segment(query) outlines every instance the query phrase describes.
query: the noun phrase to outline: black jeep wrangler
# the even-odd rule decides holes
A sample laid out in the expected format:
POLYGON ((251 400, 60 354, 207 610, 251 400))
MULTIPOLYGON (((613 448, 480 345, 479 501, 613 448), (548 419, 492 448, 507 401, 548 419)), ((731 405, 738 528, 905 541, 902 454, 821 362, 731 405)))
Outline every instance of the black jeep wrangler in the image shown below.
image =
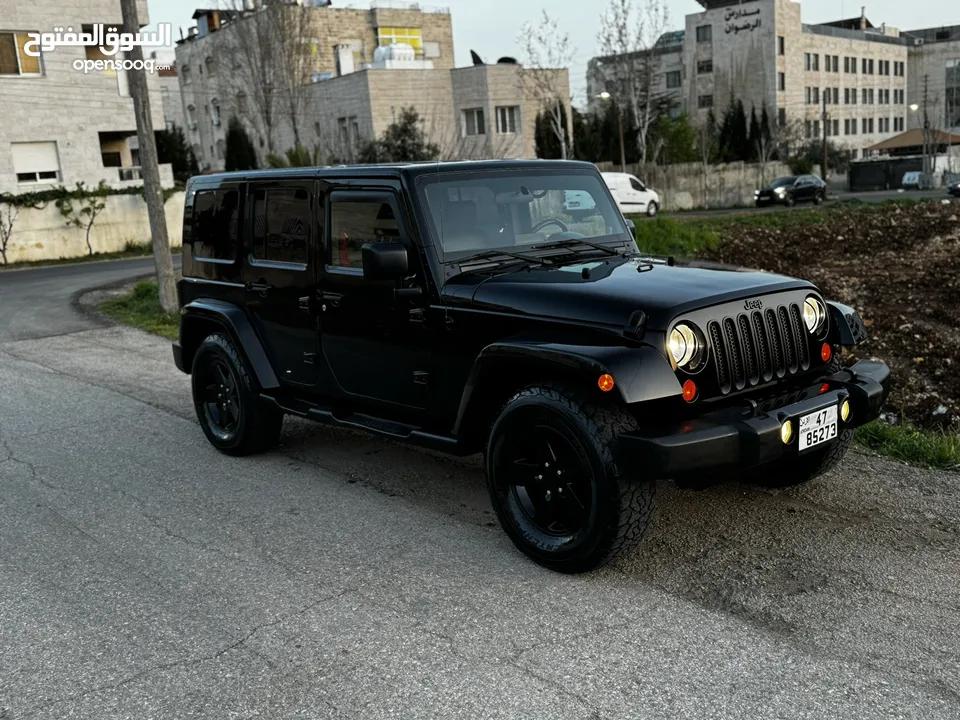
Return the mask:
POLYGON ((851 444, 855 427, 877 417, 887 392, 889 371, 882 363, 865 361, 842 370, 837 355, 865 337, 864 325, 854 309, 824 300, 809 282, 760 272, 697 265, 643 255, 595 166, 576 162, 503 161, 442 164, 319 168, 217 174, 192 178, 186 196, 180 338, 172 347, 177 367, 190 375, 199 423, 210 442, 222 452, 239 455, 265 451, 277 442, 286 413, 454 454, 484 453, 491 501, 505 531, 519 548, 538 563, 567 573, 587 570, 608 561, 642 536, 651 516, 656 481, 665 477, 687 484, 732 474, 779 486, 807 481, 835 465, 851 444), (564 211, 566 194, 590 195, 596 211, 575 218, 564 211))

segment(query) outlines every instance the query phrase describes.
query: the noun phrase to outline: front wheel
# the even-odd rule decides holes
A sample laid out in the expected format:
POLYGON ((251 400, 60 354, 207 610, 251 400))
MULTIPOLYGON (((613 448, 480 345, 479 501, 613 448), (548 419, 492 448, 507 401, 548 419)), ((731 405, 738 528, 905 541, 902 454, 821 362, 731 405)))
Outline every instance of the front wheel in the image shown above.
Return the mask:
POLYGON ((814 196, 814 200, 813 201, 815 205, 821 205, 824 199, 820 194, 818 194, 814 196))
POLYGON ((659 207, 655 201, 652 201, 648 204, 646 213, 648 217, 655 217, 658 211, 659 207))
POLYGON ((259 386, 247 370, 244 360, 231 338, 223 334, 217 333, 207 337, 196 351, 192 367, 192 386, 195 409, 202 429, 209 441, 220 451, 229 455, 247 455, 266 451, 278 440, 284 416, 279 410, 265 406, 259 396, 259 386))
POLYGON ((492 426, 487 452, 487 478, 489 495, 501 525, 518 549, 542 566, 565 573, 585 572, 604 564, 640 540, 649 523, 653 509, 655 482, 648 479, 622 477, 612 452, 617 435, 637 427, 633 418, 620 408, 590 404, 577 393, 561 386, 546 385, 524 388, 509 400, 492 426))
POLYGON ((795 204, 795 199, 793 195, 787 195, 784 202, 787 207, 793 207, 795 204))

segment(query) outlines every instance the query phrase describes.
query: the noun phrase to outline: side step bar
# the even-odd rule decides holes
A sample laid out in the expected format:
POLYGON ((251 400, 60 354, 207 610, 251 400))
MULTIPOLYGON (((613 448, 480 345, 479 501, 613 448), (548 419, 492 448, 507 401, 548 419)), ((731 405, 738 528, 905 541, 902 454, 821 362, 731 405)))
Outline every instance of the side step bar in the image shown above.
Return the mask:
POLYGON ((464 448, 456 437, 440 435, 424 431, 416 427, 362 413, 348 412, 340 412, 302 401, 282 401, 269 395, 262 394, 261 399, 287 413, 319 422, 328 425, 364 431, 391 440, 455 455, 467 455, 472 453, 464 448))

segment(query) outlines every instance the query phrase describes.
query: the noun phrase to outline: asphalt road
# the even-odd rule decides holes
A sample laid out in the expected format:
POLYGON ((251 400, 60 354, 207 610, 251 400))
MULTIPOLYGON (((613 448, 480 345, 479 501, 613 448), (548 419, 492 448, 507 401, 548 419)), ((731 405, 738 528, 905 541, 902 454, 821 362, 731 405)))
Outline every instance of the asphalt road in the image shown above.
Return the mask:
POLYGON ((230 459, 210 449, 193 419, 188 380, 172 367, 168 342, 131 329, 107 327, 77 315, 65 301, 95 280, 111 280, 133 263, 0 273, 0 718, 592 718, 960 718, 960 475, 916 469, 854 453, 835 472, 806 488, 774 493, 734 484, 696 493, 661 483, 656 517, 641 548, 614 567, 574 578, 541 570, 516 553, 491 516, 477 458, 452 459, 300 421, 287 422, 280 449, 258 458, 230 459))

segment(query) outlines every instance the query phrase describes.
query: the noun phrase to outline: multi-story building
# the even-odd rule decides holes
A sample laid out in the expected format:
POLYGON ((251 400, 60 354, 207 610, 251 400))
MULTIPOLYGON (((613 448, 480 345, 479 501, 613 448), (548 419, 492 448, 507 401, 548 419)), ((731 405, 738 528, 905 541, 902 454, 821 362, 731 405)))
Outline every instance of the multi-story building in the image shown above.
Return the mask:
POLYGON ((192 15, 198 25, 176 47, 176 59, 189 141, 202 169, 223 169, 227 123, 231 117, 239 116, 262 152, 281 152, 288 147, 280 141, 291 129, 291 118, 301 114, 309 93, 305 90, 289 91, 289 87, 320 83, 359 71, 367 63, 373 63, 376 49, 399 43, 413 47, 417 60, 437 70, 451 70, 454 66, 451 16, 446 8, 429 9, 410 4, 376 0, 371 9, 362 9, 277 3, 266 7, 260 2, 249 3, 250 10, 234 11, 199 9, 192 15), (271 85, 257 76, 267 65, 274 76, 273 92, 263 90, 271 85))
POLYGON ((922 128, 925 119, 931 128, 946 130, 960 130, 960 25, 955 25, 904 32, 908 45, 908 128, 922 128))
POLYGON ((181 97, 178 77, 175 65, 170 65, 157 71, 157 81, 161 97, 164 122, 164 127, 169 130, 176 126, 185 132, 185 118, 181 97))
MULTIPOLYGON (((698 0, 705 10, 686 16, 682 40, 660 54, 660 91, 669 90, 694 123, 703 123, 711 109, 718 118, 734 99, 742 101, 748 114, 754 107, 759 114, 765 106, 779 127, 808 140, 825 135, 833 142, 853 151, 855 156, 880 141, 905 130, 908 112, 908 39, 894 27, 873 25, 863 16, 820 25, 803 24, 798 0, 698 0)), ((600 84, 588 76, 588 86, 598 90, 600 84)))
MULTIPOLYGON (((92 186, 103 180, 116 187, 140 183, 134 110, 124 71, 74 69, 86 60, 109 59, 96 47, 60 46, 34 57, 27 52, 28 32, 50 33, 56 27, 89 32, 93 25, 123 26, 119 0, 89 0, 81 5, 42 0, 26 3, 3 0, 0 10, 0 192, 21 193, 61 184, 71 186, 80 181, 92 186)), ((147 75, 154 126, 163 128, 162 102, 155 75, 147 75)), ((137 0, 140 23, 148 23, 146 0, 137 0)), ((164 184, 173 184, 170 166, 160 168, 164 184)))

